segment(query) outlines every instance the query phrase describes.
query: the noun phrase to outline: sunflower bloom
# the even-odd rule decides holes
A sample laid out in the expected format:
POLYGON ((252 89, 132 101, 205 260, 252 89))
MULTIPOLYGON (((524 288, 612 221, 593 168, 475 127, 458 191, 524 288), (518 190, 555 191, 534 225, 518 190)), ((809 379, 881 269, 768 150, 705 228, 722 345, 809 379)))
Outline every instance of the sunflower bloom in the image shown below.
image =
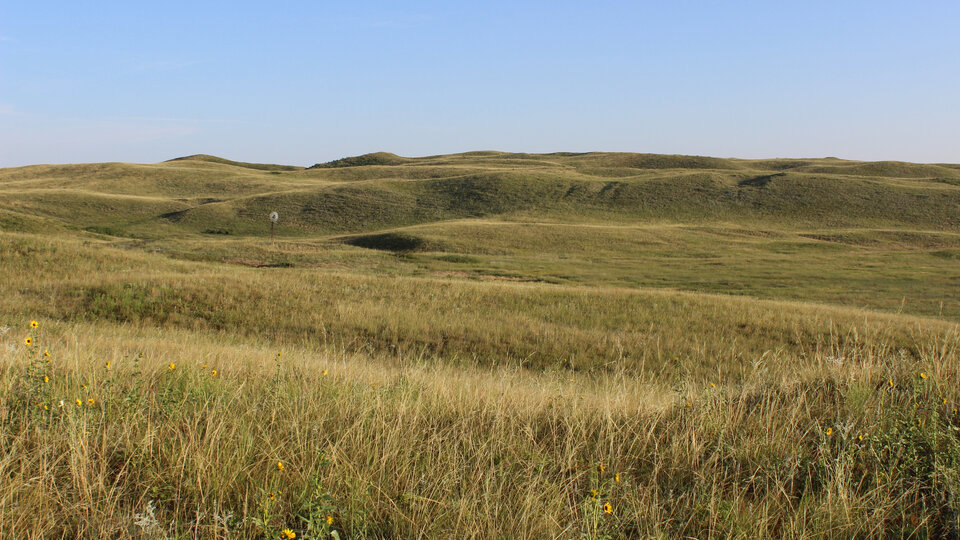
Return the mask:
POLYGON ((94 398, 89 398, 87 401, 88 404, 90 405, 94 405, 95 403, 95 402, 94 398))
POLYGON ((284 529, 282 532, 282 537, 288 539, 292 539, 296 538, 296 533, 295 533, 290 529, 284 529))
POLYGON ((45 349, 44 352, 44 357, 49 358, 50 356, 50 355, 49 351, 45 349))
POLYGON ((218 370, 215 369, 211 370, 211 375, 214 377, 218 376, 217 375, 217 371, 218 370))
POLYGON ((285 468, 284 463, 283 465, 282 461, 278 461, 276 466, 279 471, 283 471, 285 468))
POLYGON ((168 370, 171 371, 172 371, 176 368, 176 364, 171 362, 168 366, 168 370))
POLYGON ((614 478, 615 482, 620 482, 620 474, 618 473, 616 473, 614 478))
POLYGON ((28 346, 31 346, 33 342, 33 340, 31 337, 27 337, 24 339, 24 343, 28 346))
POLYGON ((328 372, 326 369, 322 371, 322 376, 327 376, 328 372))
POLYGON ((334 520, 333 517, 328 515, 326 518, 326 522, 328 525, 332 525, 334 520))
POLYGON ((112 363, 111 361, 107 361, 106 364, 106 369, 109 370, 111 369, 112 363))
POLYGON ((606 514, 612 514, 613 508, 612 510, 612 505, 609 503, 605 503, 603 506, 603 512, 606 514))
POLYGON ((926 372, 922 372, 921 371, 920 376, 923 379, 927 379, 928 376, 927 376, 926 372))
POLYGON ((828 436, 832 435, 832 428, 828 427, 825 432, 826 435, 828 436))
POLYGON ((47 377, 46 374, 43 378, 43 382, 45 383, 49 383, 50 380, 48 375, 47 377))
POLYGON ((81 406, 82 404, 81 400, 79 398, 75 399, 76 406, 81 406))
POLYGON ((38 323, 36 320, 32 320, 30 323, 30 327, 34 329, 38 328, 38 323))

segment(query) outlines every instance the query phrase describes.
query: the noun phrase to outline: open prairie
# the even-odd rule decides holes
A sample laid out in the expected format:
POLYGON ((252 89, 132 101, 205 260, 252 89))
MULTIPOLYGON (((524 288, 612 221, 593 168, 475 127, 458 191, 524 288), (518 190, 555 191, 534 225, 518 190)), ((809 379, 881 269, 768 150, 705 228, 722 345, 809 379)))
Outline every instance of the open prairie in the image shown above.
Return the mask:
POLYGON ((241 163, 202 154, 155 164, 41 165, 0 171, 0 537, 279 538, 285 529, 301 538, 339 538, 957 537, 960 506, 960 165, 808 159, 750 160, 642 154, 520 154, 475 152, 416 158, 377 153, 302 167, 241 163), (275 231, 266 216, 279 212, 275 231))

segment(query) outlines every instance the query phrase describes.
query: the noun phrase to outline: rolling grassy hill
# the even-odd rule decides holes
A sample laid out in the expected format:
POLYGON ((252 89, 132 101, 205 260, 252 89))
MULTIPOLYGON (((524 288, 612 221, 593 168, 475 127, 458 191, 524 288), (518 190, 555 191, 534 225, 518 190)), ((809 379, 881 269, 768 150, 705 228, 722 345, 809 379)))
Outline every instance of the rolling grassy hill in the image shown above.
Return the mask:
POLYGON ((113 227, 127 235, 149 237, 153 227, 175 225, 170 232, 197 233, 208 227, 229 230, 241 235, 263 235, 263 212, 275 210, 284 215, 279 232, 287 237, 365 231, 467 218, 507 217, 514 219, 559 218, 563 221, 652 221, 676 223, 734 221, 764 226, 819 227, 906 227, 957 232, 960 228, 956 212, 959 194, 960 170, 946 166, 893 163, 854 163, 831 160, 750 161, 692 157, 621 154, 551 155, 520 155, 496 153, 469 154, 408 159, 384 154, 348 158, 308 169, 240 163, 209 156, 192 156, 154 165, 109 164, 24 167, 0 171, 3 211, 65 219, 62 212, 73 211, 71 225, 113 227), (56 200, 45 206, 41 202, 56 194, 74 199, 75 205, 56 200))
POLYGON ((0 537, 278 537, 285 528, 302 538, 353 537, 611 538, 650 537, 935 537, 957 533, 960 491, 960 165, 806 159, 750 160, 640 154, 471 152, 418 158, 376 153, 304 167, 252 164, 199 154, 156 164, 40 165, 0 171, 0 537), (281 214, 273 239, 266 215, 281 214))
POLYGON ((758 160, 606 153, 530 155, 490 152, 406 159, 386 152, 348 158, 308 168, 241 163, 201 154, 152 165, 106 164, 24 167, 0 170, 0 225, 8 232, 75 231, 74 236, 181 257, 256 266, 339 267, 365 272, 478 279, 493 278, 587 286, 652 287, 829 303, 957 319, 960 315, 960 211, 960 167, 892 162, 863 163, 834 159, 758 160), (265 215, 278 210, 277 243, 262 243, 270 230, 265 215))

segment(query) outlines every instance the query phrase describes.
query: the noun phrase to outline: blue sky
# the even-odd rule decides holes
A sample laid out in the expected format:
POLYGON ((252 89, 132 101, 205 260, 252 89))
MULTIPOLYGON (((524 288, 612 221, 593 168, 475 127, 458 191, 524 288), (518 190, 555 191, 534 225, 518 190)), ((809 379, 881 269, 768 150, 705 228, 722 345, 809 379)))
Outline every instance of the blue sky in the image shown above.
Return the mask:
POLYGON ((272 2, 89 2, 0 0, 0 166, 99 161, 154 162, 193 153, 208 153, 238 160, 305 165, 378 150, 412 156, 487 149, 524 152, 581 151, 626 151, 740 157, 839 157, 853 159, 960 163, 960 2, 675 1, 647 2, 272 2))

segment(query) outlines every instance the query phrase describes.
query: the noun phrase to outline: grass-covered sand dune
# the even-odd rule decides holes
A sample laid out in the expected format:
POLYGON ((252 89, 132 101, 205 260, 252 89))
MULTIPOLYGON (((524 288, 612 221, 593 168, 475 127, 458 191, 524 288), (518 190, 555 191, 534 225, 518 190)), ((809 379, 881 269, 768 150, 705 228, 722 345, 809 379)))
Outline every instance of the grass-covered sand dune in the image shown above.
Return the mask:
POLYGON ((412 159, 381 152, 305 167, 243 163, 200 154, 157 164, 43 165, 0 171, 0 537, 280 538, 286 529, 300 538, 340 538, 939 537, 957 533, 960 483, 960 166, 822 159, 749 160, 639 154, 518 154, 474 152, 412 159), (274 239, 266 214, 280 212, 274 239))

